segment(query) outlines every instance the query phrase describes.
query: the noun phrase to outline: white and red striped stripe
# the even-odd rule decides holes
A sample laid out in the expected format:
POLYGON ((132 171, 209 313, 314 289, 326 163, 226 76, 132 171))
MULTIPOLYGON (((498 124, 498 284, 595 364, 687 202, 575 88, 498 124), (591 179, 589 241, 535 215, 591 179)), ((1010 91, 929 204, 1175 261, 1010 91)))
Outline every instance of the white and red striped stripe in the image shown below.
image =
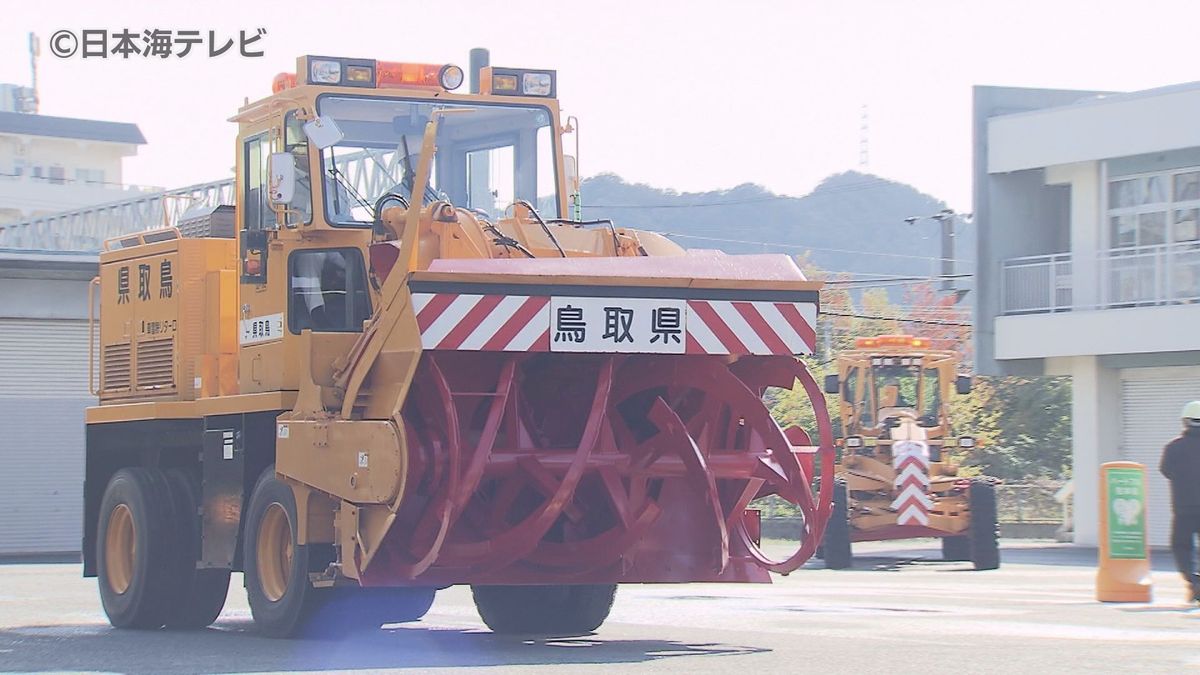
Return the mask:
POLYGON ((812 303, 754 301, 688 300, 686 354, 754 354, 759 355, 778 354, 801 355, 814 353, 816 339, 815 334, 816 306, 812 303))
MULTIPOLYGON (((552 326, 551 298, 547 296, 414 292, 412 298, 424 349, 475 351, 549 351, 552 326)), ((684 318, 685 354, 708 354, 802 355, 814 353, 815 345, 816 304, 809 302, 785 302, 688 299, 684 318)), ((621 304, 621 298, 613 298, 612 303, 621 304)))
POLYGON ((492 295, 432 293, 413 293, 413 303, 424 349, 476 351, 549 351, 549 329, 550 323, 549 298, 542 296, 492 295))
POLYGON ((892 445, 893 467, 896 471, 894 486, 898 493, 890 507, 897 512, 897 524, 902 525, 910 524, 929 525, 929 512, 933 506, 933 502, 926 492, 930 484, 928 445, 920 441, 897 441, 892 445))

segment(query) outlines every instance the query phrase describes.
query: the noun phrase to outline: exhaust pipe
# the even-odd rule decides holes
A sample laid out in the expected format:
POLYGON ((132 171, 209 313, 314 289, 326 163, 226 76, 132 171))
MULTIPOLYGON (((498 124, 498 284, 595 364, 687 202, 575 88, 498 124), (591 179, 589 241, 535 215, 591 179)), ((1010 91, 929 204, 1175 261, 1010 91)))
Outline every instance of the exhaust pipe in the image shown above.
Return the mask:
POLYGON ((470 91, 473 95, 481 92, 480 79, 480 70, 490 65, 490 55, 488 49, 484 48, 472 48, 469 53, 470 91))

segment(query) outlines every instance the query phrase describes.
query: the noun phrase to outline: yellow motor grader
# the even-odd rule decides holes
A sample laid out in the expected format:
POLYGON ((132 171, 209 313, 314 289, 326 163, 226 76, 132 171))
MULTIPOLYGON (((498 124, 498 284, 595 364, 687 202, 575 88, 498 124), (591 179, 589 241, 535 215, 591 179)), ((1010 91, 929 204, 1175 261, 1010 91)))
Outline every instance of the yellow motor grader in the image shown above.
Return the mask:
POLYGON ((834 512, 828 524, 821 552, 827 568, 840 569, 852 566, 852 542, 928 537, 941 538, 944 560, 972 562, 977 570, 996 569, 999 565, 997 513, 994 479, 984 477, 962 478, 950 450, 974 448, 976 439, 969 435, 957 435, 948 406, 951 395, 971 392, 971 377, 957 374, 961 355, 953 351, 932 349, 928 338, 901 335, 856 338, 855 348, 837 355, 837 373, 826 377, 824 391, 840 396, 841 436, 834 492, 834 512))
POLYGON ((687 252, 663 237, 569 214, 579 183, 565 155, 554 70, 474 67, 478 91, 456 93, 466 74, 454 66, 306 55, 275 80, 272 94, 237 111, 235 228, 230 232, 199 222, 112 239, 100 254, 97 405, 86 412, 84 575, 97 577, 103 608, 115 627, 200 627, 214 622, 224 604, 231 571, 243 572, 253 621, 266 636, 329 635, 422 618, 440 587, 469 584, 483 621, 495 631, 566 634, 592 631, 606 619, 619 583, 755 582, 795 570, 815 552, 832 505, 834 435, 819 386, 796 356, 812 353, 820 284, 807 280, 788 256, 687 252), (774 560, 760 550, 756 501, 774 495, 796 504, 805 515, 796 551, 774 560), (793 388, 798 382, 813 403, 817 429, 779 428, 761 400, 766 387, 793 388))

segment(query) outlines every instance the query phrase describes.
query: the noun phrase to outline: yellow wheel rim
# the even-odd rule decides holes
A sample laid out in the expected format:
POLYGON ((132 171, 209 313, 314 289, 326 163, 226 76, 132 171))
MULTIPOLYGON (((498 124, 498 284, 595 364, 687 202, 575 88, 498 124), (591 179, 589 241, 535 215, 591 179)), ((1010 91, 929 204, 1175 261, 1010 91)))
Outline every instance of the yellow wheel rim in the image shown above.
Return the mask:
POLYGON ((269 505, 264 513, 258 533, 256 548, 258 571, 263 593, 270 602, 278 602, 285 594, 290 580, 294 548, 292 539, 290 519, 285 508, 277 502, 269 505))
POLYGON ((137 535, 131 511, 126 504, 118 504, 112 511, 109 516, 105 540, 105 575, 109 586, 118 594, 124 594, 132 583, 137 543, 137 535))

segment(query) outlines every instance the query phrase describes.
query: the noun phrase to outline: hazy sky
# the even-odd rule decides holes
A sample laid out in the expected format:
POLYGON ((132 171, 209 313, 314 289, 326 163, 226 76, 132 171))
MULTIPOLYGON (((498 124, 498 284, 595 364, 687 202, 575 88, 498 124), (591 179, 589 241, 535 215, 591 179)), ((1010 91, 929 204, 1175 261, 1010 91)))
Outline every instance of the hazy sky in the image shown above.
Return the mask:
POLYGON ((267 95, 275 73, 294 70, 295 56, 310 53, 463 65, 474 45, 491 48, 493 65, 556 68, 564 110, 581 118, 581 170, 585 176, 608 170, 631 180, 684 191, 719 189, 754 181, 783 194, 804 195, 826 175, 858 166, 861 105, 869 106, 870 171, 915 185, 963 210, 970 210, 970 86, 977 84, 1123 90, 1141 89, 1197 79, 1200 2, 1001 0, 991 2, 870 0, 766 2, 481 1, 428 0, 289 2, 136 2, 3 0, 0 33, 0 82, 29 83, 26 32, 33 30, 43 37, 39 74, 43 113, 138 123, 150 143, 127 163, 125 182, 175 187, 230 175, 236 127, 227 121, 244 99, 267 95), (204 48, 183 59, 60 59, 49 54, 48 37, 59 29, 195 29, 231 35, 265 27, 262 58, 246 59, 231 53, 211 59, 204 48))

